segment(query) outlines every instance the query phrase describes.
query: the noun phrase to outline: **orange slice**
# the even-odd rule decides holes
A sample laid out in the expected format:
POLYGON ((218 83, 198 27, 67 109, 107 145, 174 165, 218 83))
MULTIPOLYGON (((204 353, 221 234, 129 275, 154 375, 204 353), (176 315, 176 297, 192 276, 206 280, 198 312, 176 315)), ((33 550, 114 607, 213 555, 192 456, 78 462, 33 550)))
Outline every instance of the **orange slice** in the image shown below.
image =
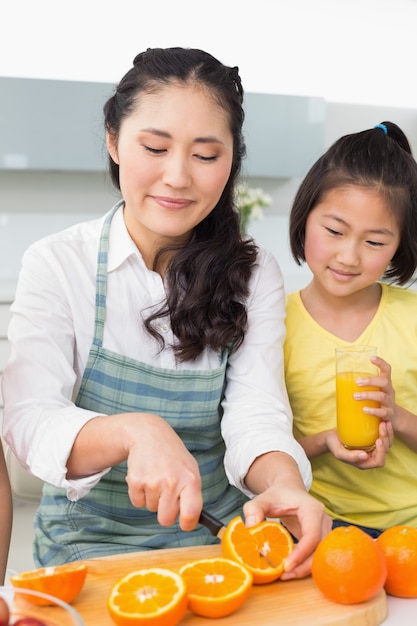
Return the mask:
POLYGON ((219 557, 215 558, 197 560, 186 564, 180 568, 179 572, 185 580, 187 588, 189 609, 193 612, 204 617, 217 618, 226 616, 238 610, 246 600, 251 590, 253 577, 247 568, 235 561, 219 557))
POLYGON ((271 582, 281 577, 284 570, 284 562, 295 546, 289 531, 277 520, 266 520, 251 528, 246 528, 241 517, 237 516, 229 522, 223 535, 221 545, 223 557, 231 559, 247 567, 252 574, 254 584, 262 584, 271 582))
MULTIPOLYGON (((50 566, 27 571, 10 576, 10 581, 14 587, 38 591, 48 594, 68 603, 72 602, 81 590, 84 584, 87 573, 87 564, 81 561, 77 561, 55 566, 50 566)), ((47 605, 48 601, 45 599, 27 595, 26 599, 34 604, 43 605, 47 605)))
POLYGON ((132 572, 119 580, 113 587, 108 598, 107 605, 110 614, 114 622, 119 626, 175 626, 183 617, 187 609, 187 602, 186 585, 181 575, 168 569, 155 567, 132 572))

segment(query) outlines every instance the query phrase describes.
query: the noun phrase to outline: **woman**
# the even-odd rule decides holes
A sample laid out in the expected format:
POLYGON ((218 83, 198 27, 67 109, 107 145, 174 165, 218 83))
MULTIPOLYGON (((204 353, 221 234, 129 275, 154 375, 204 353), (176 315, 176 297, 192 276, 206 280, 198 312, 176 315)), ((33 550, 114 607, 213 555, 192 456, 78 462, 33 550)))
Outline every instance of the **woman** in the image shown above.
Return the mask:
POLYGON ((248 526, 268 517, 281 516, 301 542, 287 562, 288 577, 308 574, 310 555, 329 524, 321 506, 307 494, 311 469, 303 451, 291 435, 291 416, 283 376, 284 297, 282 276, 274 258, 241 236, 233 194, 242 159, 243 90, 237 68, 228 68, 200 49, 151 49, 139 54, 104 108, 111 178, 123 197, 103 219, 76 226, 35 244, 25 253, 9 333, 14 351, 4 376, 5 436, 23 464, 47 483, 36 518, 35 559, 40 565, 127 551, 216 542, 198 522, 202 505, 225 522, 243 510, 248 526))

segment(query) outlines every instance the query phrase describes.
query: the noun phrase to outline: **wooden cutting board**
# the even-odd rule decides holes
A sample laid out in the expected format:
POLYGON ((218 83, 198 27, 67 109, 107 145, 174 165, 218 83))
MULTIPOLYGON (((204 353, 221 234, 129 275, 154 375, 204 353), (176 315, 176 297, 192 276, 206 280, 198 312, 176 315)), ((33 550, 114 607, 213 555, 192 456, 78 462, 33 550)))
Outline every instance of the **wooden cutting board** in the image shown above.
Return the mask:
MULTIPOLYGON (((345 605, 334 603, 325 599, 316 587, 311 577, 304 579, 284 582, 279 580, 269 584, 253 586, 250 596, 241 609, 229 616, 216 620, 200 617, 188 612, 178 626, 252 626, 256 625, 269 626, 292 626, 296 625, 321 626, 378 626, 386 618, 388 610, 385 592, 381 592, 368 602, 355 605, 345 605)), ((193 560, 220 556, 220 546, 214 545, 126 554, 87 560, 88 572, 84 588, 72 604, 82 616, 86 626, 115 626, 107 611, 106 601, 111 588, 121 577, 133 571, 148 567, 159 566, 176 570, 185 563, 193 560)))

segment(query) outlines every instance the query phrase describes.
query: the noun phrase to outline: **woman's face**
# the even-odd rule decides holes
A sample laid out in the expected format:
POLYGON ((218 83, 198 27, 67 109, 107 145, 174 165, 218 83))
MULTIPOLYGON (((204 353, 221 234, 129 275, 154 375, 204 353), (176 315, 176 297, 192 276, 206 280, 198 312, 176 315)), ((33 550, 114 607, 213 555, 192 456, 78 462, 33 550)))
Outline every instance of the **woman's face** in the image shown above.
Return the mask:
POLYGON ((199 86, 173 83, 148 94, 140 95, 136 109, 122 122, 118 138, 108 134, 107 143, 111 157, 119 166, 120 186, 125 205, 125 220, 131 236, 143 254, 146 262, 161 245, 182 242, 188 239, 192 230, 210 213, 217 203, 229 178, 233 156, 233 138, 225 111, 217 104, 208 91, 199 86))

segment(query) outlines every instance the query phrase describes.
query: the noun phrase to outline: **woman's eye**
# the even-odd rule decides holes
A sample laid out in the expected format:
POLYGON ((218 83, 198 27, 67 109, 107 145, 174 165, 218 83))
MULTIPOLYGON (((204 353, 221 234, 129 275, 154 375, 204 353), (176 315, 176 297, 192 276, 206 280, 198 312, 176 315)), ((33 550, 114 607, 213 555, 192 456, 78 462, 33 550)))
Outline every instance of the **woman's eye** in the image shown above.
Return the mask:
POLYGON ((385 245, 385 244, 381 242, 377 242, 368 240, 366 243, 367 243, 373 247, 381 247, 385 245))
POLYGON ((199 154, 195 155, 197 158, 204 162, 212 162, 218 159, 218 157, 217 155, 208 157, 209 156, 197 155, 199 154))
POLYGON ((335 230, 328 227, 326 227, 326 230, 330 233, 328 234, 334 235, 336 236, 341 234, 341 233, 335 230))
POLYGON ((156 149, 146 145, 143 145, 144 149, 152 154, 161 154, 165 152, 167 150, 163 149, 156 149))

